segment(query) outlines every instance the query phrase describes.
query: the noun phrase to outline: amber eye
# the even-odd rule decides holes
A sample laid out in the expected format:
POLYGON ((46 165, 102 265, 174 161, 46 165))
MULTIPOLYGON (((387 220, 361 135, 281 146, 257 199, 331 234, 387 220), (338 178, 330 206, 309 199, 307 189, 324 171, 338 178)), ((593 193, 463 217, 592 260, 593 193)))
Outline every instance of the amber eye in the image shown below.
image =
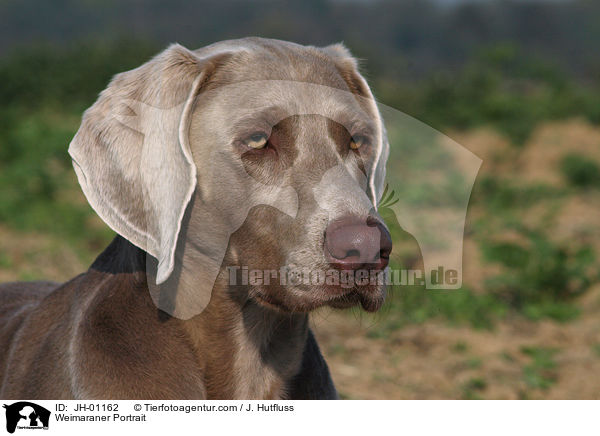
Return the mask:
POLYGON ((245 145, 246 145, 251 148, 256 149, 260 149, 265 147, 267 143, 267 135, 263 133, 254 133, 245 141, 245 145))
POLYGON ((350 148, 354 150, 357 150, 364 145, 367 141, 365 137, 361 136, 356 136, 355 138, 354 136, 350 142, 350 148))

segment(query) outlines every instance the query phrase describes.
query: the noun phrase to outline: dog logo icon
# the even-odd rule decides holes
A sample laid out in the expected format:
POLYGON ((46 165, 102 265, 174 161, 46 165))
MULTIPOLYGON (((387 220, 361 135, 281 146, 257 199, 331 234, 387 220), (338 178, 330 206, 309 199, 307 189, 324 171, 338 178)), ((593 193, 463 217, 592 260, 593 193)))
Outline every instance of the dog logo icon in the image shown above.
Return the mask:
POLYGON ((10 405, 2 405, 6 410, 6 428, 9 433, 14 433, 16 429, 48 429, 51 412, 45 408, 30 402, 17 402, 10 405))

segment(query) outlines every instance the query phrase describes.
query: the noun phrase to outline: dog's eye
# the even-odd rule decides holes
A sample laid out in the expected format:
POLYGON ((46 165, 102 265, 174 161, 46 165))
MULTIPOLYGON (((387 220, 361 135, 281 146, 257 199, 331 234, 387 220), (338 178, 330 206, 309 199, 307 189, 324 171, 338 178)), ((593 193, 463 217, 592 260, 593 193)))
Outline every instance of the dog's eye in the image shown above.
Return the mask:
POLYGON ((267 138, 266 134, 262 133, 253 133, 245 142, 245 144, 249 147, 255 149, 260 149, 265 147, 267 143, 267 138))
POLYGON ((351 139, 350 144, 350 148, 354 150, 357 150, 365 144, 366 144, 367 140, 365 137, 361 136, 356 136, 351 139))

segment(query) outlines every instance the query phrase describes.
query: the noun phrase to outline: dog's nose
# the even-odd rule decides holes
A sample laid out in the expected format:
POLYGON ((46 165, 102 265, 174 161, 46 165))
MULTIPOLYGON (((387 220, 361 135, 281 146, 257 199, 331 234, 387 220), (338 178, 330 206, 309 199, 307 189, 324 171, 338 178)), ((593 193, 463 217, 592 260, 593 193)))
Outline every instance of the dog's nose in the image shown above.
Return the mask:
POLYGON ((331 222, 328 226, 325 233, 325 256, 333 268, 345 270, 356 270, 360 269, 373 270, 383 270, 389 264, 389 257, 392 250, 392 241, 389 232, 384 224, 376 218, 369 216, 365 221, 355 217, 346 217, 331 222))

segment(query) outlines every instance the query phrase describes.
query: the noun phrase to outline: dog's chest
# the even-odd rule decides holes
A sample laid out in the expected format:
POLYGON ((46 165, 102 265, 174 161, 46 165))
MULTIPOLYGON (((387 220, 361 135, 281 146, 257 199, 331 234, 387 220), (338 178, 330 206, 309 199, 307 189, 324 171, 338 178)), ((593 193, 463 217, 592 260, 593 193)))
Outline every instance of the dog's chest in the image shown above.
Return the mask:
POLYGON ((287 331, 282 334, 277 334, 269 341, 265 340, 266 335, 261 335, 262 341, 255 338, 249 337, 247 331, 242 331, 236 338, 237 345, 233 365, 233 371, 234 399, 282 399, 287 397, 286 388, 290 380, 300 371, 303 347, 303 335, 294 335, 287 331))
POLYGON ((234 397, 237 399, 279 399, 283 397, 283 389, 285 381, 281 374, 276 371, 275 368, 264 361, 258 348, 253 344, 247 341, 243 341, 236 353, 233 373, 235 390, 234 397))

